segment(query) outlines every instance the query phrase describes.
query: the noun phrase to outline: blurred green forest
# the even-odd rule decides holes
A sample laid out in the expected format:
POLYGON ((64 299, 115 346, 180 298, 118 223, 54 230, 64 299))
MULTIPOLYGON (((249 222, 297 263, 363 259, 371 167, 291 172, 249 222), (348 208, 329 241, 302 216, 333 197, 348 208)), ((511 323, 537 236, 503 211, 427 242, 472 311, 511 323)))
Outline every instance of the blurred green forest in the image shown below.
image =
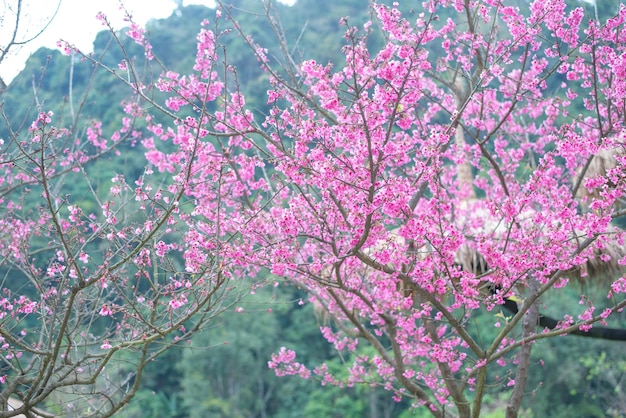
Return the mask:
MULTIPOLYGON (((410 411, 410 401, 393 402, 391 395, 374 384, 343 388, 320 386, 319 382, 292 377, 277 378, 266 365, 272 354, 284 346, 295 350, 300 362, 312 367, 325 362, 340 374, 342 364, 351 362, 351 354, 334 350, 321 336, 319 327, 326 324, 307 301, 307 295, 284 283, 276 287, 259 288, 239 303, 245 312, 222 315, 210 329, 161 356, 143 374, 143 387, 136 398, 117 415, 125 418, 172 417, 287 418, 291 417, 342 418, 427 417, 428 413, 420 409, 410 411)), ((569 336, 537 341, 523 417, 626 417, 626 361, 623 344, 569 336)), ((80 139, 93 120, 101 120, 104 136, 110 135, 121 126, 122 102, 132 97, 130 89, 106 72, 95 68, 89 61, 63 55, 58 51, 41 49, 32 55, 25 68, 0 97, 8 122, 0 124, 0 138, 10 137, 9 126, 17 135, 27 129, 38 108, 55 111, 55 123, 66 126, 76 125, 75 136, 80 139)), ((321 62, 342 63, 343 31, 338 22, 340 17, 349 16, 350 23, 360 26, 370 18, 368 0, 299 0, 291 7, 276 5, 294 61, 313 58, 321 62)), ((203 19, 213 20, 216 11, 200 6, 188 6, 177 9, 170 18, 150 21, 147 28, 154 51, 166 68, 183 73, 192 69, 195 52, 195 37, 203 19)), ((225 46, 228 63, 236 68, 238 86, 261 117, 265 112, 267 78, 245 44, 236 36, 228 36, 225 46)), ((92 165, 89 171, 94 186, 106 188, 115 172, 124 174, 130 184, 143 172, 144 162, 140 146, 127 143, 121 157, 106 156, 92 165)), ((269 56, 281 59, 279 46, 258 0, 233 0, 233 14, 245 31, 258 43, 269 49, 269 56)), ((488 399, 486 417, 503 417, 507 399, 507 381, 515 366, 511 365, 492 370, 493 396, 488 399)), ((124 56, 110 33, 101 31, 94 43, 94 57, 113 69, 124 56)), ((546 313, 557 317, 578 307, 578 289, 571 289, 568 294, 544 299, 546 313)), ((495 336, 496 312, 482 312, 474 317, 469 331, 487 341, 495 336)), ((163 69, 144 63, 143 52, 131 41, 122 37, 124 49, 147 78, 157 78, 163 69)), ((612 2, 598 0, 598 13, 603 20, 616 10, 612 2)), ((89 196, 89 191, 68 185, 68 194, 89 196)), ((626 326, 626 314, 612 319, 610 326, 626 326)), ((405 13, 419 13, 420 2, 410 1, 405 13)), ((595 14, 592 4, 580 3, 591 16, 595 14)), ((371 38, 372 49, 383 40, 380 35, 371 38)), ((364 343, 356 352, 365 353, 369 350, 364 343)), ((603 290, 585 289, 588 293, 603 290)))

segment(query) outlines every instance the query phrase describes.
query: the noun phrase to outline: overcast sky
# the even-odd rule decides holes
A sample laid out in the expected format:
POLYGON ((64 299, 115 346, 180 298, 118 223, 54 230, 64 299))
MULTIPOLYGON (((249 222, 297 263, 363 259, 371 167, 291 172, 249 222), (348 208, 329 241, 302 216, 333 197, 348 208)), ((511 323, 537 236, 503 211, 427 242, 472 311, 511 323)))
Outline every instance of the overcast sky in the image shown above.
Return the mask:
MULTIPOLYGON (((114 24, 117 29, 126 26, 122 19, 124 14, 119 10, 119 0, 62 0, 57 14, 43 34, 33 41, 11 52, 0 65, 0 75, 7 84, 22 70, 28 57, 41 46, 56 49, 56 43, 59 39, 63 39, 86 51, 90 51, 96 34, 104 28, 95 17, 99 11, 104 12, 114 24)), ((28 29, 27 35, 20 38, 32 37, 41 29, 54 13, 58 5, 58 0, 23 0, 23 27, 28 29)), ((170 16, 176 5, 175 0, 123 0, 126 9, 131 12, 135 21, 142 25, 152 18, 164 18, 170 16)), ((6 32, 13 23, 0 21, 0 46, 4 46, 10 34, 6 32)), ((4 10, 0 7, 0 18, 8 19, 12 12, 6 8, 16 1, 6 0, 4 10)), ((214 7, 214 0, 186 0, 183 4, 201 4, 214 7)))

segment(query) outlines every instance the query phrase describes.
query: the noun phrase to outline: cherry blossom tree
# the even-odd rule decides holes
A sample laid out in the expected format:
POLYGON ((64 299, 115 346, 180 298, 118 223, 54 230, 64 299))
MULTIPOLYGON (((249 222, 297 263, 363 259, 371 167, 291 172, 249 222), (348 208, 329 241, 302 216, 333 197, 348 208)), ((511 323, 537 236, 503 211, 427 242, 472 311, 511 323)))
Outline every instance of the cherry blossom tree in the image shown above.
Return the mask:
MULTIPOLYGON (((320 329, 325 338, 347 357, 348 378, 335 377, 325 365, 301 365, 293 351, 284 347, 268 363, 279 375, 296 375, 334 385, 379 384, 397 399, 408 398, 436 416, 478 416, 495 368, 513 364, 515 373, 499 383, 512 387, 506 415, 517 416, 526 387, 534 341, 570 333, 621 339, 620 331, 598 327, 626 305, 624 233, 612 223, 622 215, 626 178, 624 111, 626 73, 624 59, 626 6, 604 24, 585 15, 582 8, 568 10, 563 0, 537 1, 522 9, 501 0, 465 1, 425 1, 416 17, 405 19, 397 5, 372 4, 373 20, 358 28, 345 19, 345 62, 325 65, 309 60, 295 66, 287 51, 279 59, 248 37, 224 3, 198 32, 195 66, 185 75, 164 69, 154 84, 142 79, 129 56, 112 69, 85 54, 135 92, 119 130, 106 136, 97 122, 82 136, 54 125, 54 117, 43 109, 24 137, 16 133, 3 149, 2 265, 5 269, 2 300, 3 401, 16 394, 24 406, 3 416, 26 412, 58 391, 72 392, 83 415, 109 416, 129 401, 140 382, 142 366, 176 342, 187 339, 226 307, 221 304, 241 279, 269 271, 276 281, 301 287, 329 321, 320 329), (254 112, 238 87, 236 70, 221 51, 222 37, 241 36, 268 77, 266 116, 254 112), (593 299, 583 298, 584 312, 551 319, 540 313, 541 299, 547 292, 559 292, 576 280, 608 281, 609 309, 596 309, 593 299), (114 176, 107 191, 89 183, 89 162, 118 152, 126 140, 144 148, 147 168, 138 179, 114 176), (495 339, 477 338, 470 326, 473 315, 484 309, 494 313, 495 339), (64 185, 86 181, 93 191, 89 197, 68 195, 64 185), (371 51, 367 40, 379 31, 384 37, 383 47, 371 51), (123 367, 132 351, 132 367, 123 367)), ((127 35, 144 48, 146 59, 159 65, 144 30, 131 22, 127 35)), ((268 3, 268 17, 280 40, 286 38, 268 3)))
POLYGON ((234 117, 221 119, 215 130, 242 134, 236 141, 258 150, 256 164, 271 165, 271 179, 259 195, 256 182, 248 186, 249 196, 258 196, 249 213, 267 213, 247 225, 256 249, 249 262, 269 268, 272 273, 307 290, 315 304, 333 320, 321 333, 341 352, 353 353, 347 381, 332 375, 324 365, 310 368, 296 361, 296 354, 285 347, 268 363, 280 375, 294 374, 335 385, 381 384, 399 399, 407 396, 437 416, 479 416, 491 369, 513 362, 517 371, 502 382, 512 388, 506 415, 517 416, 525 390, 533 341, 568 333, 624 340, 624 332, 594 326, 624 308, 624 235, 611 222, 624 214, 624 124, 623 29, 626 8, 621 5, 618 15, 603 24, 585 15, 582 8, 567 10, 564 1, 535 1, 525 10, 497 1, 424 1, 422 14, 410 22, 396 6, 374 5, 375 20, 359 28, 346 24, 345 64, 334 67, 309 61, 283 72, 252 39, 249 44, 272 80, 267 100, 272 110, 259 126, 236 106, 234 117), (554 320, 539 313, 540 299, 546 292, 561 289, 575 279, 609 279, 611 306, 597 313, 593 301, 583 298, 586 310, 554 320), (487 342, 470 333, 471 316, 477 309, 498 310, 504 306, 512 316, 493 319, 500 332, 487 342), (368 36, 377 24, 387 40, 379 51, 368 49, 368 36), (375 349, 375 356, 356 351, 360 343, 375 349))
MULTIPOLYGON (((85 100, 70 113, 70 120, 59 118, 40 104, 37 119, 25 126, 16 125, 9 109, 2 108, 3 121, 10 130, 10 137, 2 140, 0 158, 3 176, 0 180, 1 217, 0 222, 0 267, 2 272, 0 298, 0 416, 111 416, 128 403, 140 386, 143 369, 166 350, 189 341, 190 337, 210 324, 214 317, 226 310, 233 311, 241 293, 242 280, 232 280, 239 267, 234 263, 240 248, 235 237, 223 234, 220 219, 226 216, 219 196, 230 193, 232 185, 223 164, 206 165, 203 160, 212 158, 201 141, 208 133, 200 126, 192 127, 194 117, 181 120, 169 112, 171 126, 163 127, 152 122, 153 116, 144 111, 138 73, 133 67, 133 99, 122 103, 125 115, 114 132, 104 132, 101 121, 82 123, 79 111, 85 100), (121 161, 142 143, 149 150, 152 139, 143 133, 167 138, 173 144, 166 165, 157 165, 168 174, 155 173, 153 165, 146 162, 144 171, 131 179, 122 171, 102 180, 100 170, 113 161, 121 161), (212 193, 213 205, 196 209, 190 196, 199 165, 211 179, 204 186, 205 193, 212 193)), ((205 100, 213 100, 222 92, 223 84, 212 83, 205 100)), ((133 24, 127 34, 138 40, 139 29, 133 24)), ((149 161, 159 158, 156 152, 147 152, 149 161)), ((206 108, 198 116, 202 121, 208 118, 206 108)), ((200 54, 197 66, 204 65, 200 54)))

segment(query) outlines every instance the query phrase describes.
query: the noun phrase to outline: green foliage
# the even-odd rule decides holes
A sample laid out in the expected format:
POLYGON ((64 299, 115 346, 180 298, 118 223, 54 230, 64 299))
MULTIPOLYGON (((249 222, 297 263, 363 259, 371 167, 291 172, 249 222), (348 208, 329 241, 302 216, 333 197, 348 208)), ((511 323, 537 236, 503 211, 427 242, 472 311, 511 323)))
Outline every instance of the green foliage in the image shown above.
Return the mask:
POLYGON ((291 413, 301 410, 306 400, 304 395, 314 390, 319 384, 295 378, 278 378, 266 365, 272 353, 278 351, 281 345, 295 346, 299 349, 307 346, 320 348, 319 356, 328 355, 328 351, 314 325, 313 315, 300 316, 296 312, 312 309, 310 305, 300 306, 296 304, 297 299, 287 288, 275 293, 275 289, 261 288, 254 294, 247 297, 242 305, 243 313, 222 316, 213 328, 197 336, 190 347, 184 352, 178 367, 182 375, 181 392, 184 407, 189 417, 221 416, 226 417, 245 417, 254 415, 254 410, 269 416, 281 416, 280 409, 288 408, 291 413), (303 321, 296 325, 291 323, 293 317, 300 317, 303 321))
POLYGON ((157 392, 145 389, 139 390, 132 403, 122 411, 122 415, 128 418, 158 418, 166 416, 171 418, 182 417, 180 406, 180 397, 178 393, 168 393, 163 391, 157 392))
MULTIPOLYGON (((619 389, 626 379, 620 343, 569 336, 538 341, 533 351, 533 357, 540 367, 535 367, 529 378, 527 389, 532 393, 524 400, 524 406, 532 410, 535 416, 568 417, 574 416, 597 417, 613 416, 614 411, 623 411, 626 404, 626 397, 619 389)), ((566 312, 576 315, 572 308, 577 307, 580 296, 577 289, 573 288, 557 297, 547 297, 542 310, 550 314, 566 312)), ((620 313, 611 318, 611 327, 622 328, 626 326, 626 314, 620 313)), ((605 292, 600 285, 598 289, 586 289, 587 292, 605 292)), ((585 309, 583 304, 579 310, 585 309)))
MULTIPOLYGON (((368 385, 362 383, 347 387, 339 387, 327 385, 322 388, 311 393, 304 409, 304 416, 309 417, 334 418, 357 418, 369 416, 374 417, 380 416, 389 417, 402 417, 405 412, 409 411, 410 404, 405 400, 398 402, 394 401, 387 392, 374 382, 368 385)), ((336 357, 326 363, 331 374, 340 378, 347 378, 348 374, 345 363, 351 363, 356 355, 368 354, 373 355, 374 351, 370 346, 347 356, 336 357)))

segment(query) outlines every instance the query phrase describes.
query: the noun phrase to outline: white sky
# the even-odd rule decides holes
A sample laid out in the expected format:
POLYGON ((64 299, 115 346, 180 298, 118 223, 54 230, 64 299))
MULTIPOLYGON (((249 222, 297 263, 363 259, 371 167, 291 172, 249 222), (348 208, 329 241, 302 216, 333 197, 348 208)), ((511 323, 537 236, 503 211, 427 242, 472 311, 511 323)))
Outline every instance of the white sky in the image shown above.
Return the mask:
MULTIPOLYGON (((56 43, 59 39, 63 39, 86 51, 91 51, 92 45, 97 33, 105 29, 96 18, 97 13, 103 11, 117 30, 128 25, 123 20, 123 13, 119 8, 119 0, 62 0, 58 13, 48 28, 35 40, 11 51, 0 65, 0 75, 7 84, 22 70, 28 57, 41 46, 57 50, 56 43)), ((29 29, 25 37, 23 32, 21 39, 34 36, 45 24, 54 13, 60 0, 23 0, 23 27, 29 29)), ((170 16, 176 5, 175 0, 123 0, 126 9, 130 12, 137 23, 142 25, 152 18, 164 18, 170 16)), ((11 29, 12 22, 8 21, 11 15, 10 5, 17 2, 13 0, 3 0, 4 8, 0 3, 0 47, 4 47, 11 34, 6 32, 11 29)), ((183 4, 202 4, 207 6, 214 7, 214 0, 185 0, 183 4)))

